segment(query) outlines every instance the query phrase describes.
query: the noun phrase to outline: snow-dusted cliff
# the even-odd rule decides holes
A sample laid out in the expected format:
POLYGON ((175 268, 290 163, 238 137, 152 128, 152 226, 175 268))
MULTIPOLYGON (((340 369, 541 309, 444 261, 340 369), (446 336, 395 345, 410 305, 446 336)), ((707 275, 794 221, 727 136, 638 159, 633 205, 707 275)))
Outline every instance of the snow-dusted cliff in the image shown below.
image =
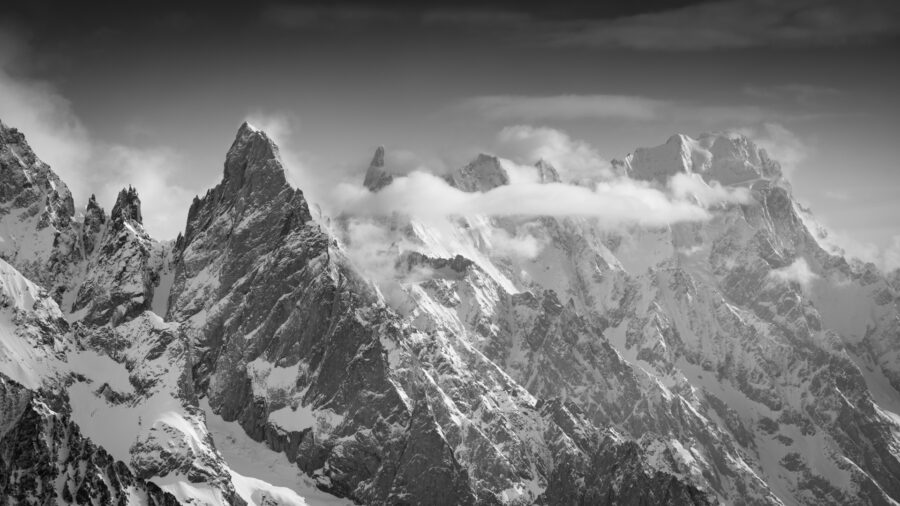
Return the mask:
MULTIPOLYGON (((0 126, 0 213, 2 309, 0 316, 0 492, 12 497, 60 497, 103 494, 121 503, 268 504, 362 503, 367 504, 892 504, 900 499, 900 342, 897 291, 878 270, 828 254, 809 232, 777 164, 745 138, 719 135, 675 136, 661 147, 635 150, 622 164, 630 188, 657 191, 699 211, 669 225, 614 225, 598 216, 469 215, 441 217, 341 215, 325 226, 312 219, 303 192, 287 184, 277 148, 266 134, 244 123, 227 154, 221 183, 193 201, 184 233, 173 243, 159 243, 144 231, 138 189, 123 189, 110 216, 92 199, 79 214, 64 183, 32 153, 20 132, 0 126)), ((522 184, 568 187, 554 167, 541 160, 530 169, 486 154, 439 180, 462 192, 482 193, 522 184)), ((379 147, 365 176, 363 191, 382 192, 404 178, 391 172, 379 147)))

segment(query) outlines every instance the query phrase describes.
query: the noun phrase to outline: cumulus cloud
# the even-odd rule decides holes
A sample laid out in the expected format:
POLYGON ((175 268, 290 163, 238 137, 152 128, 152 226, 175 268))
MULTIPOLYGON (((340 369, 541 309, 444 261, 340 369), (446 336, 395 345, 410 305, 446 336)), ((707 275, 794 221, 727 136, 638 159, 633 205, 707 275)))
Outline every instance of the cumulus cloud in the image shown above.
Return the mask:
POLYGON ((594 148, 584 141, 572 139, 568 134, 561 130, 545 127, 536 127, 528 125, 515 125, 503 128, 497 135, 496 146, 498 153, 520 164, 529 165, 542 159, 550 163, 567 179, 573 179, 584 176, 602 176, 611 177, 612 173, 610 165, 594 148))
POLYGON ((795 261, 788 266, 770 271, 769 276, 780 281, 799 284, 802 288, 807 289, 812 281, 819 277, 810 269, 808 264, 803 257, 798 257, 795 261))
POLYGON ((414 172, 406 176, 395 179, 393 183, 375 194, 360 185, 340 184, 333 193, 333 199, 345 213, 353 215, 390 215, 395 212, 410 216, 430 218, 465 215, 510 216, 590 216, 611 227, 629 224, 649 226, 660 226, 678 222, 704 220, 710 217, 708 211, 696 202, 674 196, 648 184, 625 178, 598 183, 591 187, 554 183, 550 184, 524 183, 501 186, 486 192, 467 193, 450 186, 443 179, 424 172, 414 172))
POLYGON ((669 10, 614 19, 562 24, 553 28, 548 38, 553 44, 595 47, 625 47, 638 49, 668 51, 691 51, 727 48, 827 46, 864 43, 900 35, 900 9, 895 2, 880 0, 861 0, 853 3, 840 0, 727 0, 720 2, 704 2, 669 10))

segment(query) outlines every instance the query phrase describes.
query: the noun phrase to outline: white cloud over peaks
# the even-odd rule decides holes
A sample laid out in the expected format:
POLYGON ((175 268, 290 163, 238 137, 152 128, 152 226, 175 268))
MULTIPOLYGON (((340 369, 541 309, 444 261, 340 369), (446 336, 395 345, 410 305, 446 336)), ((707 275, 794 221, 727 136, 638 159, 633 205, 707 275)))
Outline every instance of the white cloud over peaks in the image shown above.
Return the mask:
POLYGON ((741 187, 724 187, 717 181, 706 182, 697 174, 676 173, 668 182, 668 186, 676 198, 681 199, 695 198, 703 207, 709 207, 721 203, 746 203, 750 201, 751 197, 749 189, 741 187))
MULTIPOLYGON (((702 205, 653 187, 646 183, 625 178, 598 183, 592 188, 559 183, 543 184, 525 182, 503 186, 481 193, 467 193, 450 186, 441 178, 422 172, 414 172, 398 179, 375 194, 356 184, 339 184, 333 192, 333 200, 342 212, 352 215, 389 215, 395 212, 419 218, 438 218, 455 215, 522 216, 587 216, 597 218, 601 224, 611 227, 626 225, 660 226, 685 221, 701 221, 709 218, 709 213, 702 205)), ((708 196, 708 206, 719 202, 711 201, 714 190, 708 196)))
POLYGON ((808 288, 811 282, 819 277, 809 267, 809 265, 803 257, 798 257, 793 263, 785 267, 770 271, 769 276, 784 282, 795 282, 805 289, 808 288))
POLYGON ((526 125, 505 126, 496 136, 496 149, 501 155, 521 164, 530 165, 542 159, 554 166, 563 176, 563 180, 589 176, 612 177, 611 166, 594 148, 584 141, 573 139, 564 131, 552 128, 526 125))

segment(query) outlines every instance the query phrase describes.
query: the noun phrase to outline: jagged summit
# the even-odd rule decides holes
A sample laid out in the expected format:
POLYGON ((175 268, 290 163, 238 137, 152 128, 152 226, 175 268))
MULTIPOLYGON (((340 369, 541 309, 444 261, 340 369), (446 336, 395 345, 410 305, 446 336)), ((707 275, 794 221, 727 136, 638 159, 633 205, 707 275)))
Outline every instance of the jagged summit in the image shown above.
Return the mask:
POLYGON ((280 188, 286 184, 283 166, 278 147, 266 133, 245 121, 239 128, 234 141, 227 154, 224 170, 224 184, 234 191, 249 185, 250 189, 255 191, 264 186, 280 188))
POLYGON ((561 182, 561 179, 558 172, 554 166, 542 158, 537 161, 534 166, 538 169, 538 181, 541 183, 561 182))
POLYGON ((503 167, 499 158, 495 156, 481 153, 471 163, 446 175, 445 179, 450 185, 467 192, 483 192, 510 183, 510 178, 507 170, 503 167))
POLYGON ((27 141, 24 134, 14 127, 9 127, 0 120, 0 204, 10 202, 11 206, 21 208, 47 203, 46 212, 43 222, 61 228, 68 226, 68 222, 74 214, 74 201, 66 184, 52 171, 50 167, 36 156, 27 141))
POLYGON ((766 152, 745 136, 725 133, 706 133, 694 138, 680 134, 671 136, 663 145, 650 148, 639 148, 625 158, 624 165, 629 176, 638 179, 663 182, 677 173, 699 174, 707 181, 715 180, 727 185, 744 184, 761 179, 774 180, 781 177, 781 169, 778 163, 770 160, 766 152))
MULTIPOLYGON (((143 223, 142 219, 141 202, 136 189, 129 185, 128 188, 123 188, 119 193, 116 202, 113 207, 111 217, 114 224, 119 225, 127 221, 135 222, 139 224, 143 223)), ((93 195, 88 205, 90 207, 92 202, 96 206, 96 201, 93 195)))
POLYGON ((364 182, 364 186, 371 191, 375 192, 388 185, 393 182, 394 176, 389 170, 385 168, 385 151, 383 146, 379 146, 376 150, 365 176, 364 182))
POLYGON ((384 161, 385 153, 385 149, 383 145, 377 147, 370 164, 371 167, 384 167, 385 163, 384 161))

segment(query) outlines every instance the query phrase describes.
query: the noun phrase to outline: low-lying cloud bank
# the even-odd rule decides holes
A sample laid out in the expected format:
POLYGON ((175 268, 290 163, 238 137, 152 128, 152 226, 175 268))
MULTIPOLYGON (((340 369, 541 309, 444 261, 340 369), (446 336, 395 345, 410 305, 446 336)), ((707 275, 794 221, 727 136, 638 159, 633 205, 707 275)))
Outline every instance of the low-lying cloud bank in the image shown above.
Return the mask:
POLYGON ((749 196, 746 190, 725 188, 718 185, 711 186, 687 175, 679 175, 670 180, 667 188, 656 188, 647 183, 621 178, 596 183, 591 187, 560 183, 544 184, 529 182, 501 186, 482 193, 471 193, 460 191, 435 175, 417 171, 406 176, 395 179, 393 183, 375 194, 355 184, 341 184, 334 191, 334 201, 342 212, 351 215, 389 215, 396 213, 422 218, 439 218, 458 215, 519 216, 573 216, 592 217, 609 226, 630 225, 659 226, 688 221, 701 221, 710 218, 709 207, 724 203, 746 202, 749 196))

